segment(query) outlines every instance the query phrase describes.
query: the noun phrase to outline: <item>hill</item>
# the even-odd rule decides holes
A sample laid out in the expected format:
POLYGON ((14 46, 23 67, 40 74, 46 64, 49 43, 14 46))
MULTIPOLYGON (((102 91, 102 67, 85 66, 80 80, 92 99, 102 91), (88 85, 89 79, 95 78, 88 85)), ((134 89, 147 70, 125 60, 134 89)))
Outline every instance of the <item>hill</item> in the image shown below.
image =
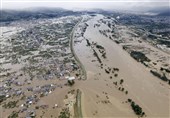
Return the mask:
POLYGON ((49 18, 58 17, 70 15, 74 15, 80 12, 75 12, 73 11, 60 8, 46 8, 40 7, 42 8, 31 8, 23 10, 1 10, 0 15, 0 22, 6 22, 20 20, 24 20, 22 19, 29 20, 34 19, 45 18, 49 18))

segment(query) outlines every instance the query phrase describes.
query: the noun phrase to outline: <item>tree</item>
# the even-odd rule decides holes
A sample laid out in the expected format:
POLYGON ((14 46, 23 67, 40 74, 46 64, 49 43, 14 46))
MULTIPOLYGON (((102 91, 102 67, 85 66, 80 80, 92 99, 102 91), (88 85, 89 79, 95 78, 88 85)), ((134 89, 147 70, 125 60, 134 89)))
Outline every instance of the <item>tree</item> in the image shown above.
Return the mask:
POLYGON ((117 88, 120 90, 121 90, 121 87, 117 88))
POLYGON ((113 82, 113 84, 117 85, 117 82, 113 82))
POLYGON ((69 109, 65 108, 66 109, 62 109, 62 112, 61 110, 60 114, 58 118, 70 118, 70 116, 69 109))
POLYGON ((68 84, 71 86, 75 84, 74 80, 68 80, 68 84))
POLYGON ((13 110, 12 114, 9 115, 8 118, 18 118, 18 112, 14 111, 13 110))
POLYGON ((129 101, 131 104, 132 100, 133 99, 128 99, 128 103, 129 101))
POLYGON ((120 81, 120 83, 121 85, 124 81, 122 78, 120 81))

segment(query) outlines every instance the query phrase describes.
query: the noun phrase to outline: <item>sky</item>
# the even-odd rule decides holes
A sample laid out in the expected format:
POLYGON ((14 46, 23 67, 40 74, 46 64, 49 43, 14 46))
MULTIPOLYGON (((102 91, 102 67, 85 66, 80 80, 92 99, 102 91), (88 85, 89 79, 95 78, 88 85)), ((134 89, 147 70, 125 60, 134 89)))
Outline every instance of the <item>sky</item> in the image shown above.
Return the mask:
POLYGON ((73 10, 89 9, 93 8, 97 8, 109 10, 132 10, 139 11, 146 10, 163 7, 169 7, 170 5, 170 0, 0 0, 1 1, 0 5, 1 9, 22 9, 34 7, 60 7, 73 10))

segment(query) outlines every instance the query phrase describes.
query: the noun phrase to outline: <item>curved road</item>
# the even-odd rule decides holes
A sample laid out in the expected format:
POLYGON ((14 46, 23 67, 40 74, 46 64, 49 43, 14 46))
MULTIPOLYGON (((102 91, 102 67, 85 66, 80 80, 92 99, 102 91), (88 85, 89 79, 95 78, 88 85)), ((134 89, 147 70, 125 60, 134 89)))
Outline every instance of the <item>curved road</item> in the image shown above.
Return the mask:
MULTIPOLYGON (((87 76, 86 71, 84 66, 81 62, 77 55, 76 55, 73 45, 74 47, 74 32, 76 28, 77 28, 79 24, 83 19, 82 17, 81 19, 75 26, 72 31, 70 35, 70 48, 72 53, 74 57, 81 69, 81 71, 82 73, 80 74, 84 75, 83 81, 84 80, 88 79, 87 78, 87 76)), ((83 118, 81 106, 81 92, 82 91, 78 90, 76 100, 76 107, 75 105, 76 109, 73 110, 77 110, 75 111, 77 116, 75 117, 82 118, 83 118)))
POLYGON ((75 59, 78 63, 78 64, 81 68, 82 72, 82 75, 84 75, 83 81, 84 80, 88 79, 87 78, 87 74, 84 66, 81 62, 77 55, 76 55, 73 45, 74 47, 74 39, 73 41, 74 37, 74 30, 78 27, 79 23, 84 19, 82 17, 81 20, 76 24, 71 33, 70 38, 70 48, 73 55, 75 59))

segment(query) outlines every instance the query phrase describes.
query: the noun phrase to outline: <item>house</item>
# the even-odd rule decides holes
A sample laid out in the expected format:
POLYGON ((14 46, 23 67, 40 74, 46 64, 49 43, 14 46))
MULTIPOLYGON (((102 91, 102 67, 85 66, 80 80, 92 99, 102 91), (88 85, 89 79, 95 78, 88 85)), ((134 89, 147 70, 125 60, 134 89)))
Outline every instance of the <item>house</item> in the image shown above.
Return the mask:
POLYGON ((68 80, 73 81, 71 80, 75 80, 75 77, 69 77, 68 80))

